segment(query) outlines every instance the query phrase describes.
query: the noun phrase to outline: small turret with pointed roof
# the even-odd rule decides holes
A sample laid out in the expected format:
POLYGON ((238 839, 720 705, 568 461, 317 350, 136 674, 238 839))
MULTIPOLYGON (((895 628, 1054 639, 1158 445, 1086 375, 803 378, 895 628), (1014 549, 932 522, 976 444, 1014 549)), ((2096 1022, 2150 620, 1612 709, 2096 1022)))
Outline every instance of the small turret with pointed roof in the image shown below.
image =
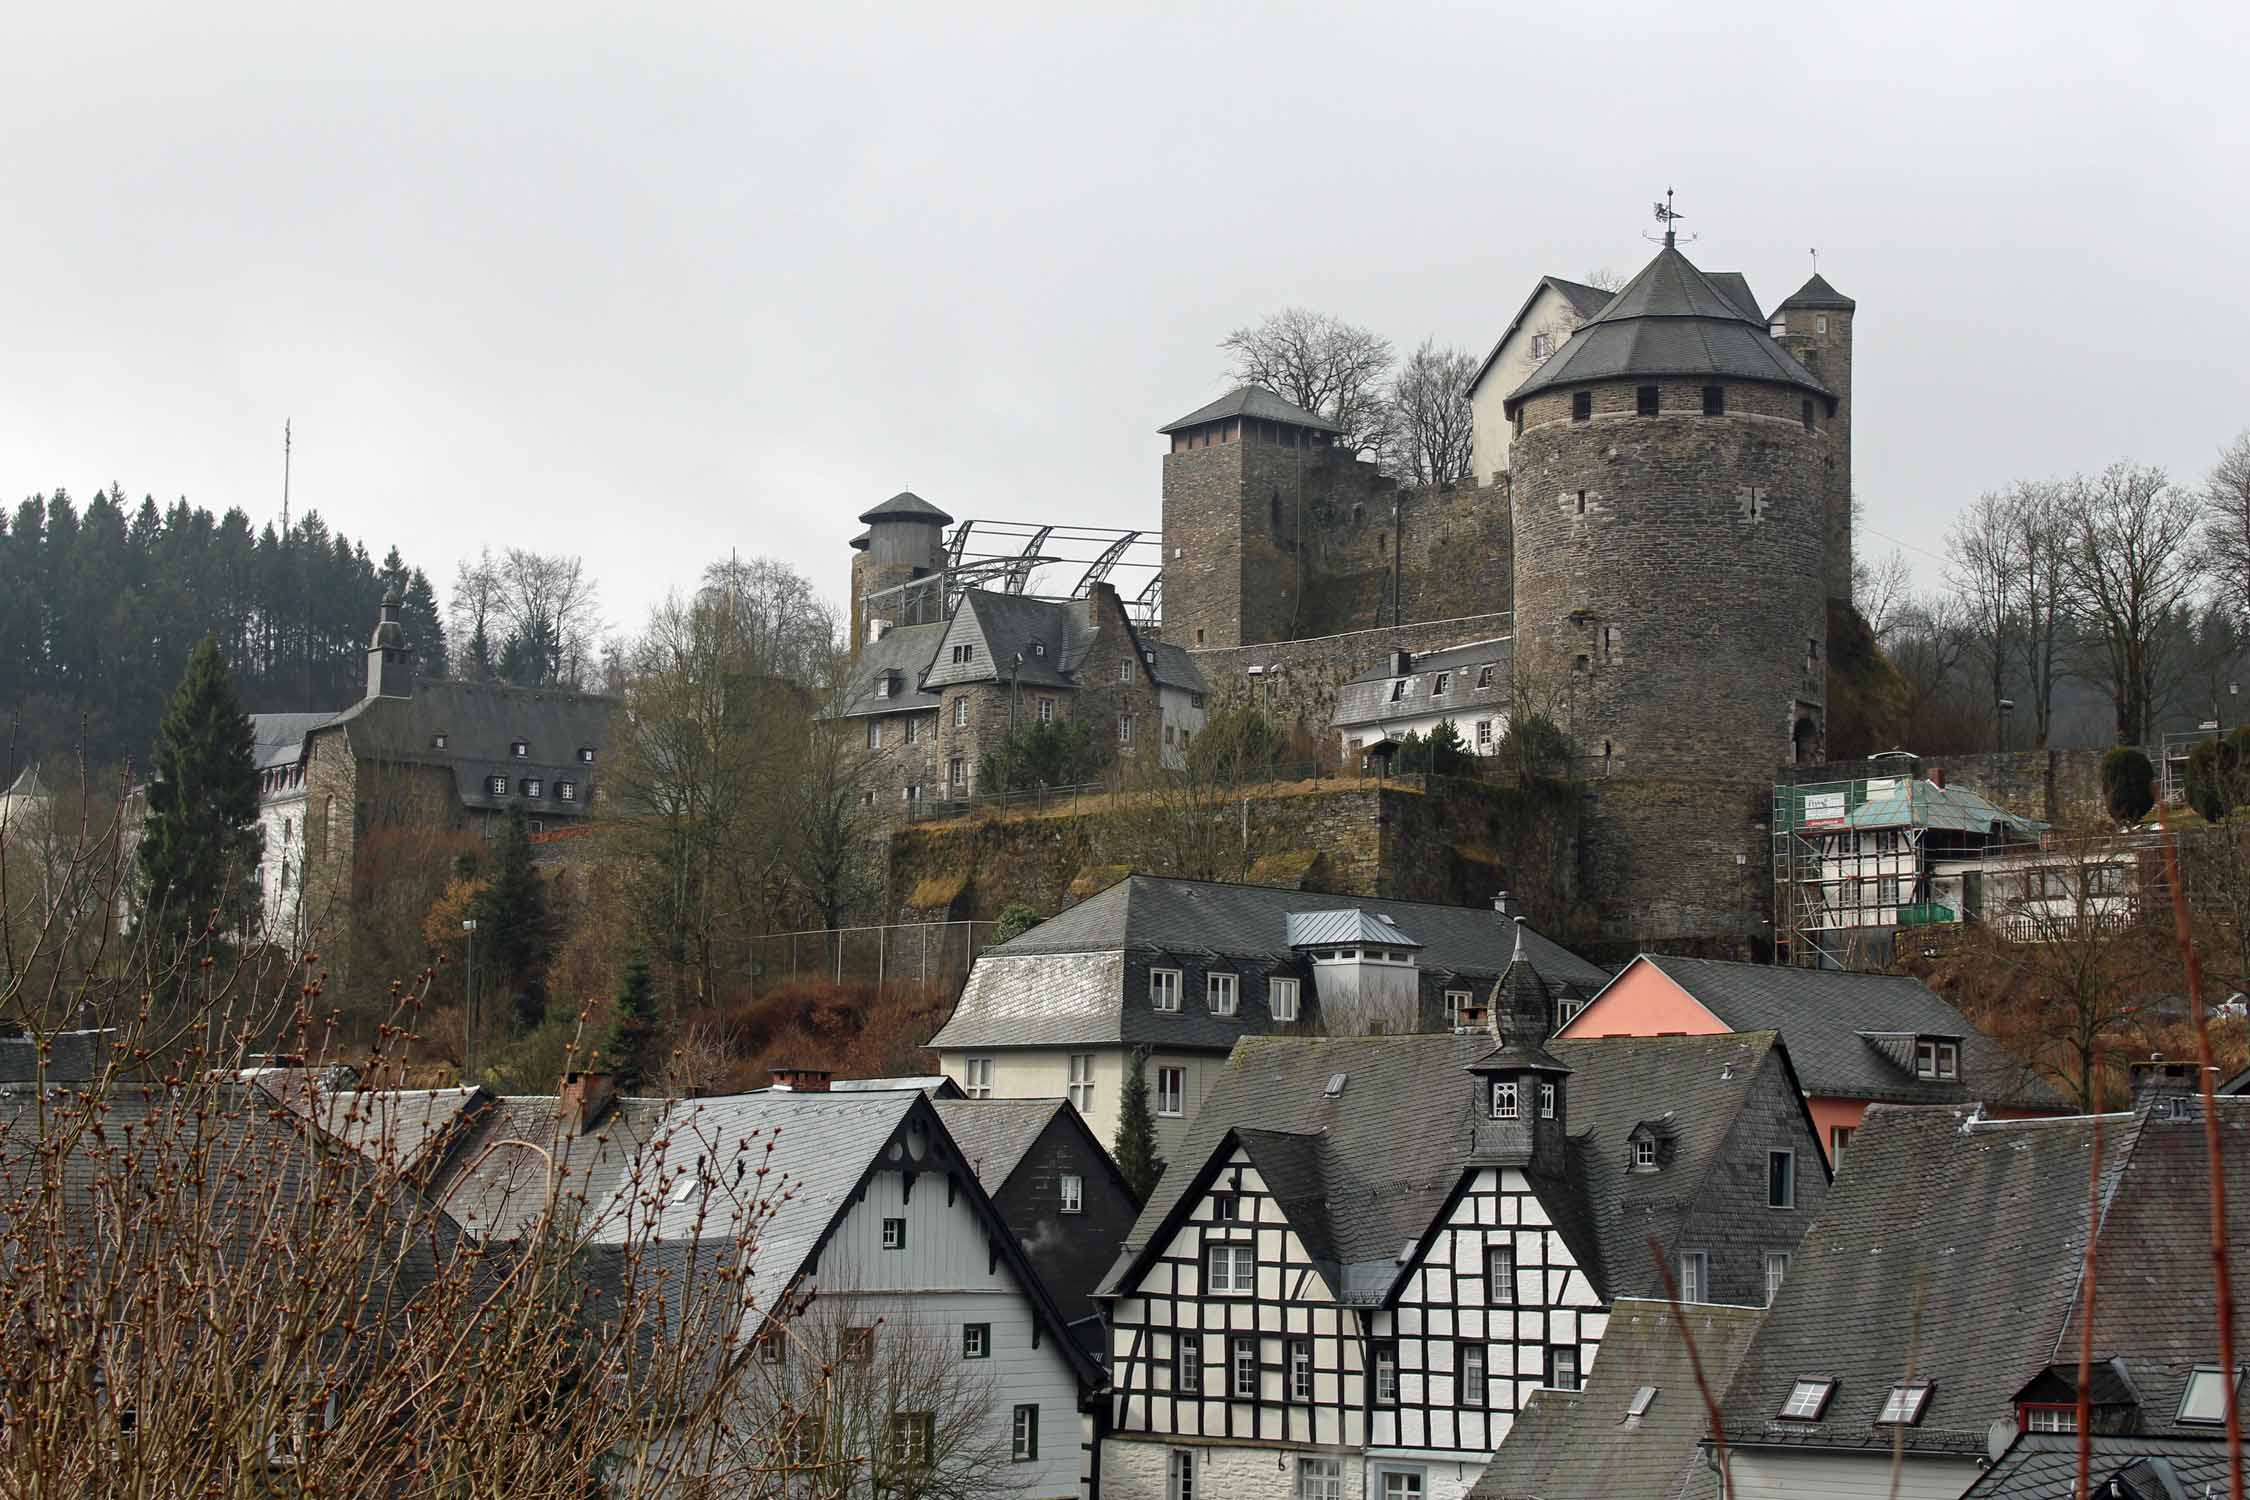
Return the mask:
POLYGON ((852 541, 852 650, 856 654, 873 635, 892 626, 928 622, 943 613, 943 586, 908 587, 942 572, 945 565, 945 528, 954 518, 911 490, 903 490, 858 515, 868 529, 852 541))
POLYGON ((382 597, 378 623, 372 635, 367 655, 366 697, 370 699, 386 697, 403 698, 412 696, 415 671, 415 660, 412 644, 405 635, 400 616, 403 600, 397 585, 393 583, 382 597))
POLYGON ((1476 1152, 1482 1158, 1512 1162, 1535 1170, 1559 1172, 1564 1164, 1567 1112, 1567 1079, 1571 1070, 1546 1048, 1555 1030, 1553 993, 1526 949, 1522 916, 1517 916, 1514 956, 1494 986, 1490 1011, 1498 1046, 1466 1067, 1475 1086, 1476 1152))

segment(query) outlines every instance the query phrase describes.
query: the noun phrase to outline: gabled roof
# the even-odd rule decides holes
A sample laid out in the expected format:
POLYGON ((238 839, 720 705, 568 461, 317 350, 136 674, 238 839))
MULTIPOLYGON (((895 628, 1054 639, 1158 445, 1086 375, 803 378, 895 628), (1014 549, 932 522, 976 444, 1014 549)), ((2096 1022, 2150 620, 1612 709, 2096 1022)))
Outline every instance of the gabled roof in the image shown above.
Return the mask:
MULTIPOLYGON (((1463 1070, 1491 1050, 1492 1036, 1482 1033, 1367 1037, 1252 1037, 1238 1044, 1130 1234, 1111 1291, 1131 1277, 1134 1262, 1162 1244, 1227 1140, 1257 1131, 1319 1140, 1316 1156, 1292 1158, 1303 1184, 1317 1164, 1320 1222, 1292 1217, 1301 1239, 1325 1246, 1338 1268, 1341 1300, 1374 1306, 1387 1298, 1407 1271, 1399 1251, 1426 1239, 1461 1188, 1471 1161, 1476 1087, 1463 1070)), ((1555 1043, 1553 1053, 1570 1071, 1568 1164, 1560 1177, 1527 1174, 1575 1258, 1604 1298, 1639 1289, 1652 1277, 1646 1240, 1671 1241, 1770 1053, 1779 1056, 1774 1037, 1729 1035, 1555 1043), (1660 1174, 1630 1173, 1623 1144, 1634 1120, 1668 1108, 1681 1121, 1674 1163, 1660 1174)), ((1308 1215, 1317 1198, 1309 1189, 1298 1196, 1308 1215)))
POLYGON ((615 742, 611 728, 619 705, 614 698, 557 687, 527 689, 496 683, 417 678, 411 696, 366 699, 305 732, 342 730, 354 757, 395 764, 443 766, 452 770, 460 802, 471 807, 504 808, 518 801, 513 793, 495 796, 488 790, 488 778, 536 776, 547 782, 550 798, 555 780, 572 780, 580 785, 577 802, 550 810, 585 810, 615 742), (593 748, 602 759, 590 766, 577 759, 581 748, 593 748), (510 746, 519 739, 528 745, 525 758, 513 757, 510 746), (444 733, 447 748, 436 749, 435 738, 444 733))
POLYGON ((880 520, 921 520, 950 525, 953 518, 936 506, 909 491, 902 491, 880 504, 861 513, 857 518, 860 522, 871 524, 880 520))
MULTIPOLYGON (((1699 1446, 1709 1431, 1706 1411, 1688 1351, 1665 1301, 1620 1299, 1612 1308, 1600 1351, 1583 1388, 1575 1393, 1540 1389, 1518 1417, 1470 1495, 1470 1500, 1665 1500, 1711 1492, 1712 1482, 1699 1446), (1631 1413, 1642 1390, 1652 1391, 1639 1417, 1631 1413)), ((1762 1308, 1696 1304, 1682 1308, 1705 1379, 1722 1391, 1765 1314, 1762 1308)))
POLYGON ((266 770, 294 764, 301 758, 305 734, 331 722, 338 716, 332 712, 308 713, 262 713, 249 716, 253 733, 253 752, 256 768, 266 770))
POLYGON ((839 717, 847 718, 912 710, 935 710, 943 703, 941 693, 922 687, 922 675, 931 662, 949 625, 945 621, 895 627, 878 639, 864 644, 850 668, 850 682, 839 717), (876 691, 878 678, 887 673, 896 674, 897 688, 887 697, 876 691))
POLYGON ((1453 716, 1463 723, 1475 714, 1504 715, 1509 711, 1513 639, 1504 637, 1412 656, 1409 665, 1412 684, 1398 701, 1391 700, 1392 685, 1399 680, 1389 672, 1387 663, 1338 687, 1332 724, 1339 729, 1436 716, 1453 716), (1493 683, 1480 690, 1476 684, 1481 667, 1494 666, 1493 683), (1450 674, 1445 693, 1437 693, 1435 678, 1438 673, 1450 674))
POLYGON ((1554 276, 1542 276, 1491 348, 1464 390, 1464 396, 1473 396, 1511 337, 1516 333, 1545 290, 1552 289, 1566 301, 1580 320, 1592 317, 1615 293, 1600 288, 1554 276))
POLYGON ((2011 841, 2030 840, 2050 825, 2008 811, 1968 788, 1956 785, 1941 786, 1924 779, 1894 778, 1889 786, 1869 793, 1865 800, 1849 810, 1842 826, 1857 830, 1915 827, 1986 834, 1996 831, 2011 841))
POLYGON ((1840 293, 1820 275, 1816 272, 1807 282, 1781 304, 1775 311, 1782 311, 1799 308, 1853 310, 1856 306, 1854 300, 1840 293))
POLYGON ((1694 266, 1677 249, 1667 246, 1595 316, 1579 326, 1563 346, 1506 399, 1510 410, 1534 393, 1559 387, 1640 377, 1719 378, 1781 384, 1824 396, 1833 394, 1804 366, 1772 339, 1765 325, 1738 304, 1748 288, 1722 287, 1694 266))
POLYGON ((838 1093, 877 1092, 906 1089, 920 1091, 937 1100, 958 1100, 966 1097, 959 1084, 947 1075, 934 1074, 917 1076, 880 1077, 832 1080, 830 1090, 838 1093))
MULTIPOLYGON (((118 1036, 114 1028, 49 1032, 43 1041, 47 1050, 46 1081, 51 1085, 96 1081, 112 1059, 118 1036)), ((38 1055, 43 1042, 32 1034, 0 1037, 0 1085, 34 1083, 38 1076, 38 1055)), ((118 1058, 121 1069, 126 1060, 118 1058)))
MULTIPOLYGON (((1991 1423, 2013 1417, 2012 1401, 2027 1381, 2078 1349, 2073 1320, 2089 1223, 2099 1223, 2094 1356, 2119 1362, 2141 1397, 2137 1420, 2143 1431, 2188 1436, 2200 1430, 2172 1422, 2193 1364, 2215 1362, 2200 1119, 2172 1121, 2148 1114, 1990 1121, 1970 1109, 1878 1106, 1868 1111, 1816 1222, 1795 1250, 1786 1284, 1725 1397, 1722 1416, 1731 1443, 1889 1451, 1894 1433, 1873 1420, 1908 1364, 1934 1387, 1922 1419, 1901 1434, 1909 1451, 1982 1454, 1991 1423), (1834 1378, 1837 1389, 1817 1423, 1778 1418, 1792 1383, 1808 1376, 1834 1378), (2101 1154, 2099 1182, 2088 1184, 2098 1130, 2101 1154)), ((2250 1127, 2250 1103, 2221 1103, 2232 1240, 2250 1239, 2250 1127)), ((2250 1267, 2236 1267, 2237 1296, 2250 1291, 2250 1267)))
MULTIPOLYGON (((1301 975, 1303 959, 1290 945, 1291 916, 1350 907, 1379 916, 1389 914, 1421 943, 1416 955, 1424 974, 1443 973, 1477 981, 1497 978, 1513 954, 1513 924, 1492 910, 1132 874, 1011 940, 980 952, 951 1016, 928 1045, 942 1049, 1126 1043, 1224 1049, 1260 1026, 1262 1013, 1246 1003, 1235 1016, 1213 1016, 1200 1005, 1157 1016, 1144 989, 1127 992, 1128 952, 1139 962, 1170 956, 1249 963, 1301 975)), ((1524 941, 1549 983, 1589 994, 1609 981, 1606 972, 1532 931, 1524 941)))
POLYGON ((318 1098, 313 1118, 325 1132, 374 1161, 407 1174, 425 1173, 435 1165, 454 1131, 496 1101, 494 1096, 480 1087, 429 1090, 367 1089, 334 1091, 318 1098))
POLYGON ((965 1158, 989 1194, 998 1194, 1029 1151, 1060 1111, 1070 1106, 1062 1099, 943 1099, 935 1106, 965 1158))
MULTIPOLYGON (((2066 1103, 2045 1083, 1919 980, 1909 977, 1643 954, 1633 964, 1653 966, 1732 1031, 1773 1030, 1782 1034, 1799 1077, 1814 1095, 1902 1103, 1952 1104, 1976 1100, 2013 1107, 2063 1109, 2066 1103), (1914 1072, 1914 1039, 1925 1036, 1958 1038, 1961 1076, 1956 1080, 1920 1079, 1914 1072)), ((1565 1032, 1577 1036, 1599 1035, 1599 995, 1565 1032)))
MULTIPOLYGON (((2204 1500, 2224 1494, 2228 1478, 2228 1458, 2224 1440, 2096 1434, 2091 1437, 2090 1493, 2102 1500, 2204 1500)), ((2078 1438, 2074 1434, 2021 1433, 1995 1463, 1965 1491, 1960 1500, 2072 1500, 2078 1492, 2078 1438)))
POLYGON ((1261 387, 1245 385, 1159 429, 1160 433, 1169 434, 1178 430, 1232 417, 1242 417, 1276 422, 1335 434, 1342 432, 1342 428, 1326 418, 1297 406, 1271 391, 1261 387))

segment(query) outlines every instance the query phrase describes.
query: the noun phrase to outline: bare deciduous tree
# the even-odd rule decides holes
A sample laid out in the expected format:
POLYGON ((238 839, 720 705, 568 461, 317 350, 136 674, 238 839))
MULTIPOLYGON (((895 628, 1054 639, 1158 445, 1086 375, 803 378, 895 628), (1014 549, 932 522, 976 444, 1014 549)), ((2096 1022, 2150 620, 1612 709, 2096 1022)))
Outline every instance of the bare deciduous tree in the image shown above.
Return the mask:
POLYGON ((1287 308, 1257 324, 1234 329, 1218 346, 1230 356, 1230 378, 1271 390, 1300 407, 1335 422, 1342 431, 1337 444, 1358 457, 1380 451, 1389 422, 1384 386, 1394 361, 1390 342, 1372 331, 1305 308, 1287 308))
POLYGON ((2208 518, 2205 540, 2214 577, 2230 608, 2239 615, 2250 616, 2250 430, 2245 430, 2223 449, 2206 479, 2204 497, 2208 518))
POLYGON ((1878 560, 1858 559, 1854 562, 1853 599, 1876 642, 1884 645, 1900 623, 1900 612, 1911 602, 1912 571, 1902 551, 1895 548, 1878 560))
POLYGON ((2116 743, 2143 746, 2150 737, 2164 662, 2163 624, 2167 615, 2188 603, 2203 579, 2206 564, 2197 542, 2204 518, 2202 497, 2173 485, 2161 468, 2117 463, 2096 476, 2074 479, 2058 493, 2059 515, 2066 540, 2061 555, 2061 572, 2072 606, 2090 633, 2097 664, 2114 703, 2116 743))
POLYGON ((1472 452, 1473 418, 1466 391, 1478 365, 1474 357, 1461 350, 1441 348, 1427 338, 1399 369, 1393 381, 1388 402, 1391 413, 1384 466, 1403 483, 1421 488, 1449 484, 1469 476, 1472 452))

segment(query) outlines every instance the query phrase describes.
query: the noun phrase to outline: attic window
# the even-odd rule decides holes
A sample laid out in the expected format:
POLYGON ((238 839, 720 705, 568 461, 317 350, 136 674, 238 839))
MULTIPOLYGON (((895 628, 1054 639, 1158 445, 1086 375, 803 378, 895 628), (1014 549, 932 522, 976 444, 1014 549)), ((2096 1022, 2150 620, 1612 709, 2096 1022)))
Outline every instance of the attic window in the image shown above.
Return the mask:
POLYGON ((1784 337, 1787 333, 1787 324, 1785 318, 1775 317, 1769 324, 1769 336, 1776 338, 1784 337))
POLYGON ((505 797, 508 792, 508 778, 504 776, 494 776, 487 779, 488 794, 497 797, 505 797))
POLYGON ((1955 1042, 1925 1038, 1918 1040, 1916 1050, 1916 1076, 1923 1079, 1950 1080, 1958 1078, 1958 1046, 1955 1042))
POLYGON ((2220 1424, 2224 1422, 2226 1408, 2232 1388, 2240 1384, 2240 1371, 2231 1382, 2219 1366, 2199 1366, 2191 1373, 2183 1395, 2176 1420, 2184 1424, 2220 1424))
POLYGON ((594 762, 596 753, 594 747, 588 746, 581 746, 577 757, 580 763, 589 764, 594 762))
POLYGON ((556 794, 559 799, 566 802, 575 802, 577 798, 577 783, 568 780, 558 781, 556 788, 556 794))
POLYGON ((1045 655, 1045 648, 1044 643, 1034 641, 1031 645, 1031 655, 1036 658, 1043 658, 1045 655))
POLYGON ((434 749, 443 750, 448 747, 448 736, 446 732, 440 731, 433 735, 432 744, 434 749))
POLYGON ((1829 1378, 1809 1378, 1796 1380, 1783 1406, 1777 1414, 1781 1419, 1810 1422, 1819 1421, 1834 1391, 1836 1382, 1829 1378))
POLYGON ((1541 332, 1533 334, 1531 357, 1535 360, 1543 360, 1551 356, 1554 347, 1553 334, 1541 332))
POLYGON ((1633 1168, 1637 1171, 1655 1171, 1658 1164, 1657 1142, 1652 1134, 1642 1133, 1633 1139, 1633 1168))
POLYGON ((951 664, 958 665, 969 662, 973 653, 973 646, 969 644, 956 644, 950 648, 949 660, 951 664))
POLYGON ((1449 691, 1451 672, 1438 672, 1435 677, 1432 693, 1433 697, 1443 695, 1449 691))
POLYGON ((518 739, 511 742, 510 753, 513 758, 528 758, 528 745, 526 741, 518 739))
POLYGON ((1408 683, 1407 679, 1401 679, 1393 683, 1390 698, 1390 702, 1399 702, 1403 700, 1408 683))
POLYGON ((1339 1097, 1345 1090, 1348 1079, 1348 1073, 1338 1072, 1330 1075, 1327 1081, 1324 1092, 1326 1097, 1339 1097))
POLYGON ((1657 1387, 1643 1384, 1636 1392, 1628 1408, 1627 1417, 1631 1419, 1637 1419, 1646 1415, 1657 1393, 1657 1387))
POLYGON ((1917 1425, 1921 1419, 1931 1393, 1931 1384, 1927 1381, 1916 1381, 1892 1385, 1876 1421, 1877 1425, 1917 1425))
POLYGON ((1494 675, 1494 666, 1486 665, 1479 668, 1476 686, 1480 689, 1487 689, 1493 685, 1494 675))

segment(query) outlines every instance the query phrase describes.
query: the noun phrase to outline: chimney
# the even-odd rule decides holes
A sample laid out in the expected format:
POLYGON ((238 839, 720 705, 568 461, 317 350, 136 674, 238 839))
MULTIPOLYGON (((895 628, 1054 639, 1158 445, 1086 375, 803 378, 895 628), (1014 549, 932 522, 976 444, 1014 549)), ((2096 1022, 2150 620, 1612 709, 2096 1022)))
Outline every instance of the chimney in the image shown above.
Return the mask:
POLYGON ((587 1134, 598 1124, 614 1101, 614 1075, 606 1072, 573 1071, 566 1074, 558 1091, 557 1104, 557 1120, 578 1134, 587 1134))
POLYGON ((1396 677, 1409 675, 1412 664, 1412 655, 1406 648, 1394 647, 1390 653, 1390 675, 1396 677))
POLYGON ((832 1070, 804 1067, 785 1066, 772 1069, 772 1087, 778 1091, 820 1093, 830 1092, 832 1070))
POLYGON ((1929 780, 1935 786, 1942 789, 1946 784, 1946 774, 1943 766, 1935 766, 1929 770, 1929 780))
POLYGON ((1493 897, 1493 909, 1504 919, 1521 920, 1521 908, 1519 903, 1510 891, 1502 890, 1493 897))
POLYGON ((1470 1002, 1461 1006, 1458 1010, 1454 1029, 1457 1035, 1490 1031, 1490 1011, 1484 1001, 1474 998, 1473 994, 1470 1002))

